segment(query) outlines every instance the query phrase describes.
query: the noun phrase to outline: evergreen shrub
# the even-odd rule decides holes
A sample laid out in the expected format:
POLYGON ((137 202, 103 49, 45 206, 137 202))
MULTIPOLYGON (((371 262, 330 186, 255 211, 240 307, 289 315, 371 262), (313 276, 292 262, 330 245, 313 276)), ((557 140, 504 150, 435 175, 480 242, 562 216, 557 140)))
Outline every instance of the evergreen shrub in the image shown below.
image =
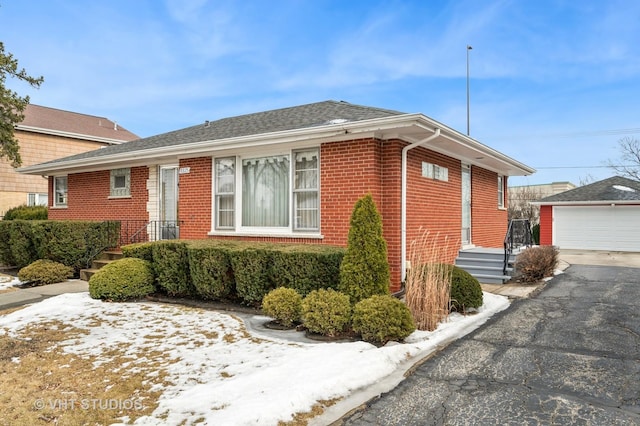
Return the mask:
POLYGON ((205 299, 226 299, 235 296, 235 281, 230 258, 229 251, 232 244, 222 243, 215 243, 211 241, 204 241, 200 242, 194 242, 188 245, 189 271, 196 293, 201 297, 205 299))
POLYGON ((44 285, 62 282, 72 277, 74 272, 72 268, 60 263, 45 259, 40 259, 23 268, 18 271, 18 277, 21 282, 30 284, 31 285, 44 285))
POLYGON ((390 271, 387 254, 387 245, 382 233, 382 219, 376 207, 371 194, 367 194, 356 202, 351 217, 346 251, 340 267, 340 280, 338 289, 349 296, 352 304, 356 303, 371 296, 390 294, 390 271))
POLYGON ((265 314, 271 317, 280 324, 286 327, 289 327, 300 321, 302 312, 302 296, 295 290, 290 288, 280 287, 269 292, 264 298, 262 302, 262 309, 265 314))
POLYGON ((89 293, 92 298, 114 301, 124 301, 143 297, 155 291, 154 280, 154 274, 150 262, 136 258, 123 258, 114 261, 104 266, 89 279, 89 293))
POLYGON ((269 249, 269 245, 265 244, 256 243, 254 244, 240 244, 230 249, 229 253, 234 275, 237 295, 246 303, 251 305, 260 304, 267 293, 275 288, 272 278, 272 255, 273 251, 269 249))
POLYGON ((48 208, 45 206, 31 206, 23 205, 17 207, 11 208, 6 211, 3 217, 3 220, 48 220, 48 208))
POLYGON ((122 252, 124 257, 129 257, 142 259, 151 262, 153 261, 153 242, 142 242, 140 243, 135 243, 126 245, 121 247, 122 252))
POLYGON ((311 332, 333 337, 345 331, 346 327, 351 323, 352 308, 349 296, 332 289, 319 289, 311 292, 302 300, 302 317, 303 325, 311 332))
POLYGON ((170 296, 192 296, 196 294, 196 291, 191 280, 189 269, 189 259, 187 245, 186 241, 170 240, 157 241, 152 245, 153 267, 157 285, 170 296))
POLYGON ((451 280, 451 290, 450 294, 451 300, 451 309, 463 313, 472 308, 479 308, 483 303, 483 295, 481 286, 478 280, 466 271, 454 265, 450 265, 452 269, 451 280))
POLYGON ((376 344, 383 345, 390 341, 401 341, 412 333, 416 328, 412 315, 408 307, 404 303, 392 296, 388 295, 377 295, 362 300, 356 304, 354 308, 352 324, 353 330, 361 335, 363 340, 376 344))

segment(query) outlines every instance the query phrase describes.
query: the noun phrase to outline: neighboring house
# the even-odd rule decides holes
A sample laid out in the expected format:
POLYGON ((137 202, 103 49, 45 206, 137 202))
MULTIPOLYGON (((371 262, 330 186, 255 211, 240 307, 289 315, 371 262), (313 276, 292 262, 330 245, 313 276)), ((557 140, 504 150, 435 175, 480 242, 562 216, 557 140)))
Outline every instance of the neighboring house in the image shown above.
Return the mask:
POLYGON ((509 217, 513 219, 529 219, 532 225, 539 223, 539 206, 530 203, 531 202, 575 188, 574 183, 566 182, 556 182, 545 184, 514 186, 509 186, 508 191, 509 217))
MULTIPOLYGON (((115 123, 105 118, 71 112, 29 104, 24 113, 25 119, 15 127, 15 137, 18 139, 23 166, 29 166, 106 146, 127 142, 138 138, 136 135, 120 127, 115 123)), ((0 161, 0 219, 9 208, 24 205, 48 205, 48 181, 39 176, 31 176, 17 173, 8 160, 4 159, 0 161)))
POLYGON ((541 199, 534 203, 540 206, 540 245, 554 245, 562 249, 602 250, 640 252, 640 182, 622 177, 616 176, 541 199))
POLYGON ((311 104, 210 121, 192 127, 20 169, 21 173, 49 176, 50 219, 122 220, 124 230, 129 222, 141 220, 159 224, 164 233, 155 237, 170 237, 175 219, 179 221, 179 237, 185 239, 228 238, 249 240, 325 244, 346 246, 351 212, 356 201, 365 194, 371 193, 382 216, 392 275, 392 289, 399 289, 412 241, 427 231, 447 247, 443 261, 452 263, 460 247, 472 246, 501 247, 507 227, 506 194, 508 176, 532 174, 533 169, 467 136, 421 114, 410 114, 334 101, 311 104))

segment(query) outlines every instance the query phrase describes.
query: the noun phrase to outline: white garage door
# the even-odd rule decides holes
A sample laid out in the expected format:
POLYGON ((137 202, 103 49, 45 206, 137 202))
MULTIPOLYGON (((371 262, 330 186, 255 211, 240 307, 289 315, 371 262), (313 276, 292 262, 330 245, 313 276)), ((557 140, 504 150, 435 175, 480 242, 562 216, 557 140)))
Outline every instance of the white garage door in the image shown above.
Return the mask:
POLYGON ((628 251, 640 252, 640 206, 617 206, 554 206, 553 211, 553 244, 560 248, 569 249, 628 251))

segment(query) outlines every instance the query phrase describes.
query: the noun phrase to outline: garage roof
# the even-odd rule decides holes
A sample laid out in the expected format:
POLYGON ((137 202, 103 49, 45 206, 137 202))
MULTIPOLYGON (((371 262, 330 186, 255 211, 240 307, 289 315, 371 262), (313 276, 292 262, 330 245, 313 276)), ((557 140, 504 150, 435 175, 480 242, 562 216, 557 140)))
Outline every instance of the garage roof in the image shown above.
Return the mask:
POLYGON ((531 203, 537 205, 549 205, 603 203, 636 203, 640 202, 640 182, 620 176, 615 176, 597 182, 566 191, 547 197, 531 203))

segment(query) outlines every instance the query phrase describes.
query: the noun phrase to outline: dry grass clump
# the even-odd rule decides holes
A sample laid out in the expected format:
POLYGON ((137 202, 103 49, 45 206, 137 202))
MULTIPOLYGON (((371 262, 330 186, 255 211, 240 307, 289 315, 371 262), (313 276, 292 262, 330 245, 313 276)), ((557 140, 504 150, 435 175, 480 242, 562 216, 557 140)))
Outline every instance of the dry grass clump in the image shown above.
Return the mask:
POLYGON ((410 267, 407 272, 405 285, 406 293, 406 303, 413 315, 417 329, 431 331, 436 329, 438 324, 448 317, 450 310, 450 288, 452 268, 440 260, 446 256, 449 240, 445 237, 444 242, 437 236, 431 239, 429 232, 424 232, 420 238, 412 242, 410 249, 410 267))

